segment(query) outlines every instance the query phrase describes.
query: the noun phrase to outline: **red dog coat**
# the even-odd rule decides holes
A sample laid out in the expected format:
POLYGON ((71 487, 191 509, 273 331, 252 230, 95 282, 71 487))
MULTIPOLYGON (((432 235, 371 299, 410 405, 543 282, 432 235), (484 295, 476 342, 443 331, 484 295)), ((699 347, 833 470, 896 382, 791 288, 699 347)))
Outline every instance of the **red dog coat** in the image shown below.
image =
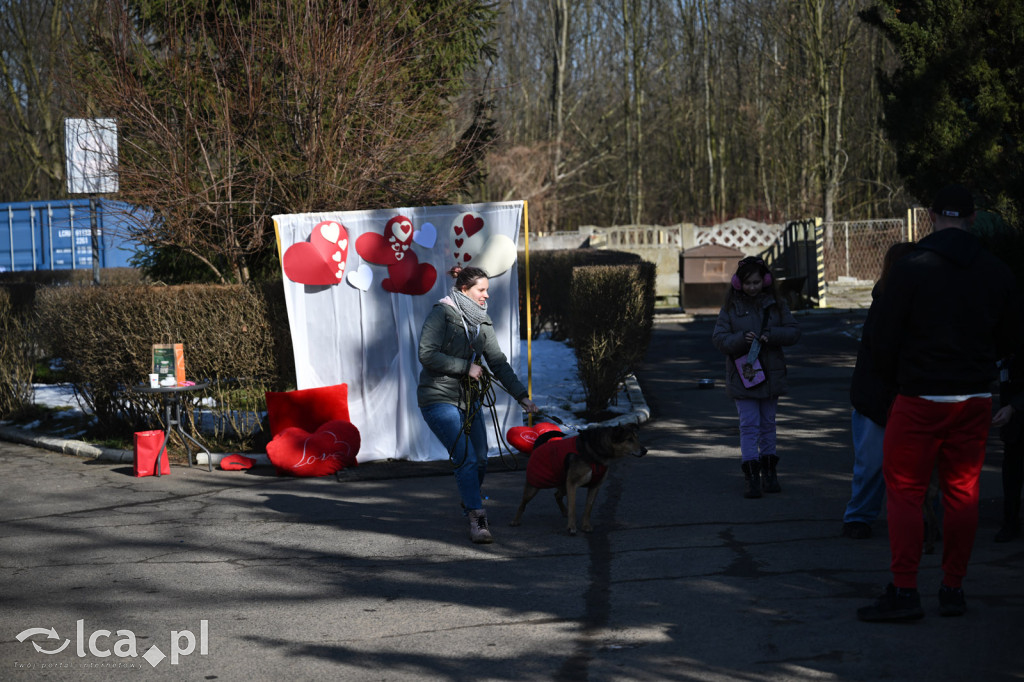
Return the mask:
MULTIPOLYGON (((555 439, 546 442, 532 452, 529 458, 526 471, 528 485, 538 489, 551 488, 561 488, 565 483, 567 474, 566 461, 567 455, 576 453, 576 437, 555 439)), ((596 463, 591 463, 592 477, 586 487, 591 487, 600 483, 607 471, 607 466, 596 463)))

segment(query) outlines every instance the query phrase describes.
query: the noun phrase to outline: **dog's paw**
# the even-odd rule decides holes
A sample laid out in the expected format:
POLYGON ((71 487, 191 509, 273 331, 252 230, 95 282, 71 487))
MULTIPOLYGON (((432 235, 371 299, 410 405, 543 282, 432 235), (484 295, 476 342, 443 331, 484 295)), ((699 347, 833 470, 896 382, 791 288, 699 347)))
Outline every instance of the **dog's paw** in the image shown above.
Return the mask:
POLYGON ((510 521, 508 525, 512 527, 517 527, 521 525, 521 521, 517 519, 512 519, 514 520, 510 521))
POLYGON ((582 528, 583 532, 587 533, 591 533, 593 530, 592 526, 588 524, 586 524, 582 526, 582 528))
POLYGON ((572 528, 568 528, 568 534, 574 537, 578 534, 577 533, 576 529, 572 528))

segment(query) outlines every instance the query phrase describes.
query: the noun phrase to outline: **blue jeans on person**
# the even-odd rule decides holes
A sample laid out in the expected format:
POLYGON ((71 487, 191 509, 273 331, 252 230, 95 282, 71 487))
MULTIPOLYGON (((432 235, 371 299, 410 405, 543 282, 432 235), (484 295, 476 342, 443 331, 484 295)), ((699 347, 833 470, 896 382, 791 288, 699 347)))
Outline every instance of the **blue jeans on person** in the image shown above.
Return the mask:
POLYGON ((455 466, 454 474, 462 503, 467 510, 483 508, 481 488, 486 473, 488 448, 486 427, 482 410, 477 408, 468 440, 463 430, 466 417, 466 413, 453 404, 440 402, 421 407, 421 412, 427 425, 448 451, 455 466))
POLYGON ((761 399, 735 399, 740 423, 740 445, 742 461, 756 460, 763 456, 776 455, 776 418, 778 397, 761 399))
POLYGON ((861 522, 870 524, 878 518, 885 493, 885 483, 883 475, 883 445, 885 428, 853 409, 851 419, 851 426, 854 454, 854 459, 851 497, 846 508, 843 519, 844 523, 861 522))

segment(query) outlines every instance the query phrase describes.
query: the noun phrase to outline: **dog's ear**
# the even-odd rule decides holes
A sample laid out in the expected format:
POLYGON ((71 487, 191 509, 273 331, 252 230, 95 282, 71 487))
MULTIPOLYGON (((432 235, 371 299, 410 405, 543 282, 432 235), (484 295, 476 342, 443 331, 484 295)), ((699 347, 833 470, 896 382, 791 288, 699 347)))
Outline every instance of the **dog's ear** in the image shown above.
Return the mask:
POLYGON ((628 440, 637 434, 638 428, 637 424, 633 423, 630 424, 614 426, 613 437, 617 440, 628 440))

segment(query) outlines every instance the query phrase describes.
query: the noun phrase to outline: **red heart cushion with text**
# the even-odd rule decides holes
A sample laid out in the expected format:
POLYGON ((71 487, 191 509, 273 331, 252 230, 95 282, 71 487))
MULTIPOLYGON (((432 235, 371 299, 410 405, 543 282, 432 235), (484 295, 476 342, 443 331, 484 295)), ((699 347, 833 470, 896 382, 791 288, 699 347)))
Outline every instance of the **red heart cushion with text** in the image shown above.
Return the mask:
POLYGON ((509 444, 517 448, 520 452, 527 453, 532 452, 536 439, 542 434, 547 432, 560 430, 558 426, 552 423, 544 422, 540 422, 532 426, 519 426, 511 427, 507 433, 506 438, 509 444))
POLYGON ((359 450, 361 441, 358 429, 348 421, 335 420, 328 422, 312 433, 297 427, 286 428, 271 440, 267 447, 267 454, 279 475, 290 475, 300 477, 312 477, 329 475, 350 466, 357 466, 356 456, 359 450))
POLYGON ((265 393, 270 433, 272 437, 289 427, 299 427, 308 432, 314 431, 326 422, 335 420, 350 421, 347 400, 348 385, 343 383, 335 385, 290 391, 265 393))

